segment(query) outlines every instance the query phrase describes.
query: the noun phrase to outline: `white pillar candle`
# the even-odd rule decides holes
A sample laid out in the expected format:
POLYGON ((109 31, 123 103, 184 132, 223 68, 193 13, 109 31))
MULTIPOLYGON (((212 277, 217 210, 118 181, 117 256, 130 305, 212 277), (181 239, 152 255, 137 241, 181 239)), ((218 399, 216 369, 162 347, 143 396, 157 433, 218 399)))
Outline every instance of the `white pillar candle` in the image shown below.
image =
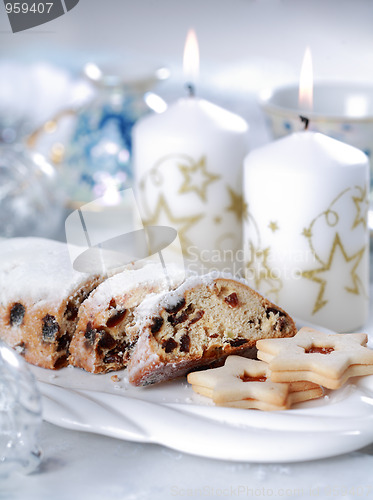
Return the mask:
POLYGON ((133 150, 136 191, 144 223, 150 225, 167 225, 173 227, 178 231, 184 254, 191 268, 196 264, 195 268, 201 270, 227 267, 231 270, 235 252, 242 246, 242 174, 243 160, 248 151, 247 142, 248 125, 244 119, 208 101, 191 96, 177 101, 161 114, 147 116, 137 123, 133 131, 133 150))
POLYGON ((244 194, 246 210, 244 221, 245 272, 250 284, 276 302, 291 314, 304 320, 325 326, 339 332, 351 331, 362 326, 367 318, 368 308, 368 288, 369 236, 367 224, 369 181, 369 166, 367 156, 358 149, 318 133, 304 131, 296 133, 252 151, 245 159, 244 170, 244 194))

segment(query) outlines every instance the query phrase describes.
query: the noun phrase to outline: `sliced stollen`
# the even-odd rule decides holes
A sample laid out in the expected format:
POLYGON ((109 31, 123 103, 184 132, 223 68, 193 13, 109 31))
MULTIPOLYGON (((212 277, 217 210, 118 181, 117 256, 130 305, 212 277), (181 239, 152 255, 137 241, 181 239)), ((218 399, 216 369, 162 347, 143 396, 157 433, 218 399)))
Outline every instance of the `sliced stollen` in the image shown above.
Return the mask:
POLYGON ((98 286, 82 304, 79 310, 79 319, 73 339, 70 345, 70 351, 69 364, 93 373, 101 373, 121 369, 125 367, 137 339, 137 332, 133 330, 129 333, 129 328, 133 323, 133 311, 148 295, 166 291, 177 287, 184 280, 185 270, 169 264, 165 270, 160 263, 148 262, 143 267, 136 269, 129 269, 109 278, 98 286))
POLYGON ((24 237, 0 241, 0 338, 23 355, 27 362, 46 368, 57 369, 67 365, 69 343, 75 330, 80 304, 99 283, 103 280, 104 276, 81 273, 74 270, 70 260, 67 244, 42 238, 24 237))
POLYGON ((195 368, 223 362, 227 355, 241 353, 254 347, 257 340, 265 338, 290 337, 296 334, 295 323, 287 313, 260 295, 241 281, 226 277, 210 274, 189 278, 175 291, 146 298, 135 311, 135 323, 132 328, 139 336, 128 365, 128 373, 130 382, 135 385, 145 385, 162 381, 183 375, 195 368))

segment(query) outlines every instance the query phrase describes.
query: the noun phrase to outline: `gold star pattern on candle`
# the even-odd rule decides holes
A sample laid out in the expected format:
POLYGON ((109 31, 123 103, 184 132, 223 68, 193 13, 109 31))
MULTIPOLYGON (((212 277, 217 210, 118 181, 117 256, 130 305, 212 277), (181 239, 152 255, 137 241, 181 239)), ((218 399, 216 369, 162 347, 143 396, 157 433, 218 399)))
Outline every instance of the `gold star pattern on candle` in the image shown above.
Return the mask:
POLYGON ((309 239, 312 238, 312 230, 311 226, 308 228, 304 228, 302 234, 304 236, 309 239))
POLYGON ((360 224, 362 224, 364 228, 367 228, 367 214, 369 207, 369 202, 367 194, 367 187, 365 186, 363 190, 360 186, 356 186, 360 193, 360 196, 351 196, 357 211, 356 217, 353 224, 352 229, 356 228, 360 224))
POLYGON ((279 228, 278 223, 275 221, 270 221, 268 225, 269 229, 274 233, 275 232, 280 229, 279 228))
POLYGON ((242 210, 242 216, 245 221, 249 221, 249 207, 247 202, 245 201, 243 201, 242 210))
POLYGON ((174 216, 163 195, 160 195, 154 211, 152 215, 144 220, 144 225, 160 225, 162 222, 162 215, 166 217, 168 223, 177 230, 181 245, 185 256, 189 256, 189 249, 192 245, 187 236, 188 230, 202 219, 204 215, 202 214, 178 217, 174 216))
MULTIPOLYGON (((341 199, 347 200, 345 199, 351 200, 355 205, 357 212, 355 220, 351 228, 353 230, 359 223, 363 223, 361 216, 360 206, 359 204, 362 200, 363 196, 358 196, 355 203, 354 197, 351 193, 353 188, 347 188, 340 193, 331 203, 328 208, 312 220, 309 226, 304 228, 302 232, 302 235, 307 238, 310 250, 315 257, 320 263, 324 262, 323 260, 316 250, 313 241, 314 237, 315 225, 322 219, 328 227, 337 229, 341 216, 335 206, 341 199)), ((367 188, 362 188, 356 185, 355 189, 361 193, 367 188)))
POLYGON ((195 162, 190 166, 181 163, 178 165, 180 171, 184 177, 183 182, 179 190, 179 195, 193 191, 200 197, 203 202, 207 202, 207 189, 210 184, 220 179, 220 175, 214 174, 207 171, 206 159, 203 155, 199 161, 195 162))
POLYGON ((230 197, 230 204, 227 208, 227 211, 229 211, 233 212, 236 216, 238 220, 242 220, 244 206, 243 197, 240 193, 235 192, 230 186, 226 186, 230 197))
POLYGON ((270 248, 255 248, 254 244, 249 240, 249 252, 250 258, 246 264, 249 276, 254 278, 255 288, 262 291, 264 286, 270 288, 265 290, 266 296, 273 295, 277 298, 282 286, 282 281, 278 276, 274 274, 268 262, 268 259, 270 255, 270 248))
MULTIPOLYGON (((366 248, 364 247, 350 256, 346 252, 338 233, 336 233, 329 256, 326 262, 319 267, 311 270, 302 271, 300 275, 305 278, 313 281, 320 286, 312 313, 315 314, 327 304, 329 299, 325 297, 326 289, 329 281, 327 276, 328 272, 333 273, 333 266, 341 256, 345 263, 351 265, 348 274, 351 283, 348 285, 344 284, 344 289, 349 293, 359 295, 361 292, 361 281, 356 271, 359 264, 365 252, 366 248)), ((337 274, 340 279, 340 273, 337 273, 337 274)))

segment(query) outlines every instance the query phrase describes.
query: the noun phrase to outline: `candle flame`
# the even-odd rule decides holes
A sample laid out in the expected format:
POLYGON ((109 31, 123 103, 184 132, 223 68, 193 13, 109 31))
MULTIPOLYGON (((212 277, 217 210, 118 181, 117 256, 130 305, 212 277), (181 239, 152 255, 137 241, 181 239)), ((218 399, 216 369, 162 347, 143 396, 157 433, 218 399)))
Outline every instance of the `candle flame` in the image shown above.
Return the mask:
POLYGON ((195 31, 192 29, 190 29, 187 35, 184 49, 183 66, 184 74, 188 82, 194 83, 198 77, 199 71, 199 49, 197 37, 195 31))
POLYGON ((299 107, 303 110, 312 111, 313 107, 313 70, 311 50, 308 46, 305 51, 300 74, 299 91, 299 100, 298 98, 299 107))

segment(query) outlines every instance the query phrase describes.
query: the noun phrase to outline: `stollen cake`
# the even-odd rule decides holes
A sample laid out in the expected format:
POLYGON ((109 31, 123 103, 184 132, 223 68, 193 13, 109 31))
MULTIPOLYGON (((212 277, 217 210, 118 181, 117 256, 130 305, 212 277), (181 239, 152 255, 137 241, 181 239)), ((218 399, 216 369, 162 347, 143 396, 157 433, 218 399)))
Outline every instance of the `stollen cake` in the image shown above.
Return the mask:
POLYGON ((158 382, 186 374, 190 370, 222 362, 229 354, 241 354, 254 347, 257 340, 265 338, 290 337, 296 335, 296 326, 288 314, 247 286, 244 282, 222 276, 210 274, 200 277, 190 277, 174 291, 148 297, 135 309, 135 322, 132 328, 139 336, 128 364, 129 381, 134 385, 140 386, 158 382))
POLYGON ((86 274, 75 271, 70 260, 67 244, 42 238, 24 237, 0 241, 0 338, 23 355, 27 362, 46 368, 57 369, 67 365, 69 344, 75 330, 80 304, 104 278, 103 276, 86 274))
POLYGON ((182 283, 184 276, 184 270, 170 264, 165 270, 160 263, 149 262, 140 269, 124 271, 108 279, 99 285, 82 304, 79 310, 79 317, 76 331, 70 346, 69 364, 93 373, 98 373, 121 369, 125 367, 137 338, 137 332, 133 330, 131 334, 128 330, 133 323, 134 309, 149 295, 166 291, 175 288, 182 283))

